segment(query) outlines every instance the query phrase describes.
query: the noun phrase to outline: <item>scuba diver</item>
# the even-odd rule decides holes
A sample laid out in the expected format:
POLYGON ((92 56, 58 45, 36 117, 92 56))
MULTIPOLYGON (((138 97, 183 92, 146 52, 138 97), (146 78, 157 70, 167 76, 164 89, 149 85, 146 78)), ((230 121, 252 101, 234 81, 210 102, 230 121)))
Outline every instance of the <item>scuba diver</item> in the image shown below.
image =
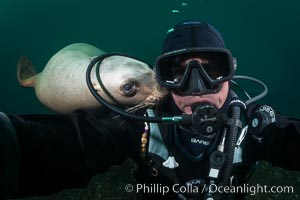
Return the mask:
MULTIPOLYGON (((234 193, 212 192, 209 186, 240 186, 246 183, 255 168, 257 161, 263 160, 288 170, 300 170, 300 163, 298 159, 300 139, 300 120, 283 116, 275 112, 273 108, 267 105, 259 105, 254 102, 266 95, 266 87, 262 82, 250 77, 234 76, 236 65, 235 59, 225 45, 221 34, 211 25, 197 21, 185 21, 178 24, 168 33, 163 45, 162 55, 157 58, 154 69, 158 83, 168 90, 169 94, 163 102, 154 109, 148 109, 139 116, 122 112, 118 107, 109 105, 94 93, 96 98, 108 108, 99 112, 79 110, 67 115, 9 115, 1 114, 0 129, 1 137, 6 139, 6 144, 1 138, 1 146, 5 146, 8 153, 2 153, 0 159, 4 173, 0 173, 0 193, 2 198, 21 197, 54 193, 67 188, 84 187, 95 174, 108 170, 112 165, 121 164, 130 157, 135 162, 133 178, 144 187, 148 187, 148 191, 136 190, 138 199, 222 199, 242 199, 246 193, 234 193), (259 95, 244 101, 232 90, 238 86, 234 78, 241 78, 254 81, 264 87, 265 91, 259 95), (170 188, 166 194, 161 192, 164 187, 170 188)), ((87 79, 87 83, 93 93, 92 83, 87 79)), ((91 63, 87 75, 93 66, 91 63)), ((96 58, 95 62, 102 61, 96 58)))

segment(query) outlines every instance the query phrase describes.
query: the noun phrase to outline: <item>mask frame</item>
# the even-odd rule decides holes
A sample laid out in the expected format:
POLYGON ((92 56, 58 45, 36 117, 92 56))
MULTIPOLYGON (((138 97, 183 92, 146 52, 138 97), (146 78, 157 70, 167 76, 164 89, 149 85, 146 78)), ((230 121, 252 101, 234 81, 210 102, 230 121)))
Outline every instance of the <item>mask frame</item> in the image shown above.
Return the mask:
MULTIPOLYGON (((218 78, 213 79, 208 72, 212 66, 207 67, 205 63, 198 63, 199 66, 196 68, 201 76, 201 81, 206 83, 206 85, 209 85, 211 89, 211 93, 215 93, 215 86, 220 85, 225 82, 232 79, 234 74, 236 62, 231 53, 228 49, 220 48, 188 48, 174 51, 166 53, 158 57, 155 64, 154 69, 158 83, 162 86, 171 89, 175 89, 179 90, 183 88, 187 83, 189 77, 191 76, 191 72, 195 65, 191 65, 187 62, 186 66, 182 66, 181 71, 185 71, 182 74, 182 78, 177 82, 173 80, 168 80, 164 74, 168 74, 173 73, 172 70, 174 71, 175 68, 179 69, 181 66, 177 63, 180 63, 180 59, 186 57, 186 58, 196 56, 195 58, 199 58, 204 57, 210 54, 215 57, 209 61, 214 62, 214 59, 219 58, 215 56, 219 54, 225 63, 227 69, 222 68, 222 64, 218 63, 220 66, 219 72, 225 71, 225 76, 221 76, 218 78)), ((213 66, 214 68, 219 67, 217 66, 213 66)), ((194 61, 189 61, 190 62, 194 61)))

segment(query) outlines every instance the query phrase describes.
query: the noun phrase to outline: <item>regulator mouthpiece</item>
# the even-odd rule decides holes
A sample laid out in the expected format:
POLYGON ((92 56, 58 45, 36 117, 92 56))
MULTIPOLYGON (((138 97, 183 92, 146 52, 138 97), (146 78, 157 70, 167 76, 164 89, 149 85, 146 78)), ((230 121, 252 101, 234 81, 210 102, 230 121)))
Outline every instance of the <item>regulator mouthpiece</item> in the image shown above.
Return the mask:
POLYGON ((220 111, 212 105, 207 103, 202 103, 200 104, 196 104, 192 106, 192 110, 193 112, 191 116, 191 125, 192 123, 191 129, 203 135, 212 135, 218 132, 222 127, 225 121, 225 118, 222 112, 220 111))

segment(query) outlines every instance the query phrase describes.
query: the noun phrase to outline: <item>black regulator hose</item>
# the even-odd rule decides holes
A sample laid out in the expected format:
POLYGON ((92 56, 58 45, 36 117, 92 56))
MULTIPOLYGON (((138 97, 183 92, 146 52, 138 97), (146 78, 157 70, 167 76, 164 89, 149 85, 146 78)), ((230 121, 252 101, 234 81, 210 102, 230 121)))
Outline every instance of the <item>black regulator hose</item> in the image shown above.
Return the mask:
POLYGON ((237 95, 232 91, 231 90, 231 94, 233 98, 230 104, 229 111, 229 118, 227 121, 227 125, 228 129, 225 144, 225 151, 226 157, 224 165, 222 178, 220 184, 221 185, 227 185, 228 181, 231 176, 234 157, 235 148, 237 141, 238 134, 243 125, 240 119, 241 115, 241 109, 247 110, 246 109, 246 103, 239 99, 237 95))
POLYGON ((228 131, 227 133, 228 135, 225 142, 225 149, 226 157, 224 166, 223 183, 226 184, 230 177, 231 176, 233 163, 235 148, 239 131, 240 125, 237 124, 240 122, 240 114, 241 108, 238 106, 234 105, 231 109, 231 118, 227 121, 229 122, 228 127, 228 131))
MULTIPOLYGON (((107 102, 104 98, 99 95, 97 91, 93 86, 91 79, 91 73, 92 69, 97 62, 100 62, 105 58, 116 55, 124 56, 124 54, 116 53, 109 53, 111 54, 107 54, 101 55, 93 59, 88 66, 86 73, 86 79, 87 85, 89 89, 92 94, 96 99, 98 101, 104 106, 120 115, 121 115, 127 118, 147 122, 157 123, 161 123, 164 121, 162 117, 146 117, 134 114, 128 113, 122 109, 118 107, 107 102)), ((101 67, 101 64, 99 64, 95 67, 101 67)), ((99 70, 95 70, 97 71, 101 71, 100 68, 99 70)), ((128 57, 130 56, 125 55, 128 57)))

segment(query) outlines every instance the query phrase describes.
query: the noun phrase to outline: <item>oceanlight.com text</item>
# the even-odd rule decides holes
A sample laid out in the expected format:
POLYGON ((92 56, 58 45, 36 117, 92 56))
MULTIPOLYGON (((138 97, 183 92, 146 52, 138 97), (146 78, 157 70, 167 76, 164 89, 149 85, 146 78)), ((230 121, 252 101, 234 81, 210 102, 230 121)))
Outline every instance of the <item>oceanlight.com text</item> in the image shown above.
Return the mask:
POLYGON ((294 193, 294 189, 293 186, 270 186, 257 184, 255 185, 244 184, 240 186, 218 186, 213 184, 209 186, 209 192, 212 193, 246 193, 250 195, 255 195, 259 193, 264 194, 272 193, 273 194, 278 193, 276 194, 283 193, 294 193))

